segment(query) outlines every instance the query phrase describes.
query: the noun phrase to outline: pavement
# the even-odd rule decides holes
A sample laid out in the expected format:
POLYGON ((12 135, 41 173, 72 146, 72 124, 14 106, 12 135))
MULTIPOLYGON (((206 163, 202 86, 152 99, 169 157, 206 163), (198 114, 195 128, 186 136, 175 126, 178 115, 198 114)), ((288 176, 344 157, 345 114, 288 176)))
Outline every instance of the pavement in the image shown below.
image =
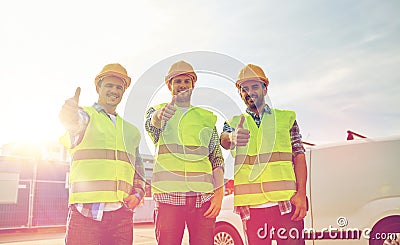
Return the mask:
MULTIPOLYGON (((59 227, 55 228, 41 228, 29 229, 7 230, 0 230, 0 244, 17 245, 64 245, 65 227, 59 227)), ((154 224, 150 223, 151 224, 145 223, 147 224, 134 224, 134 245, 157 245, 155 238, 154 231, 154 224)), ((186 230, 182 244, 188 245, 188 236, 186 230)))

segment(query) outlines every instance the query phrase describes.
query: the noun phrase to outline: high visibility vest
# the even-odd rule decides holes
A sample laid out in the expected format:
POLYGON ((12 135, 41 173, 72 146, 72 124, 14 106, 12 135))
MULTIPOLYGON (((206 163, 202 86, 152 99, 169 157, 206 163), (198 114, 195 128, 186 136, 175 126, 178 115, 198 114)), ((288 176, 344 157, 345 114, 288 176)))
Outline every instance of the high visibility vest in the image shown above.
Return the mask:
MULTIPOLYGON (((157 153, 155 157, 155 161, 152 178, 152 188, 154 193, 187 192, 194 191, 192 192, 212 193, 214 189, 213 185, 212 170, 212 165, 209 160, 209 153, 208 146, 210 142, 217 118, 212 112, 198 107, 189 107, 185 113, 176 105, 176 111, 172 118, 167 121, 164 129, 160 135, 158 142, 156 143, 157 153)), ((166 105, 165 103, 154 107, 157 110, 166 105)))
MULTIPOLYGON (((244 113, 245 119, 243 126, 250 131, 250 137, 248 145, 234 148, 231 152, 235 158, 234 177, 234 205, 238 206, 257 205, 269 202, 275 202, 289 200, 296 190, 296 180, 293 167, 292 158, 292 148, 290 134, 290 130, 295 120, 296 116, 294 111, 273 109, 271 114, 265 113, 264 114, 259 128, 252 117, 248 113, 244 113)), ((236 129, 242 115, 233 117, 229 124, 236 129)))
POLYGON ((139 145, 140 139, 140 133, 138 129, 118 116, 116 118, 116 126, 104 112, 98 112, 94 107, 83 107, 90 117, 85 133, 81 142, 70 151, 72 161, 70 169, 69 182, 69 203, 87 203, 110 202, 122 202, 124 198, 128 196, 132 190, 135 171, 134 165, 136 157, 136 150, 139 145))

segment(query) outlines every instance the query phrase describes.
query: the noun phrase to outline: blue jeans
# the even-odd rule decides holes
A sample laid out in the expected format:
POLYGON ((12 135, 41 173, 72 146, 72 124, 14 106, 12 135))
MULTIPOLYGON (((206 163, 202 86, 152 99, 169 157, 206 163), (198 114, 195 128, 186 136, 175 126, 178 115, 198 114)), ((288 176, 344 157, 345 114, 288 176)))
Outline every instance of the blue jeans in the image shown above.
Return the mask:
POLYGON ((156 217, 156 237, 159 245, 181 245, 186 223, 188 228, 190 245, 212 245, 214 244, 213 240, 215 227, 215 219, 205 218, 204 214, 210 205, 210 202, 204 203, 201 208, 195 208, 196 197, 187 197, 186 201, 186 205, 181 206, 177 205, 172 205, 160 203, 156 217))
POLYGON ((76 209, 75 205, 71 205, 69 210, 65 240, 65 245, 96 245, 100 244, 109 245, 132 245, 133 241, 133 213, 124 207, 121 208, 115 211, 110 211, 104 212, 102 221, 98 221, 85 217, 76 209))
POLYGON ((292 212, 287 214, 281 215, 278 205, 273 207, 263 208, 250 208, 250 219, 246 223, 246 234, 248 239, 249 245, 270 245, 272 240, 276 240, 278 245, 304 245, 305 243, 302 235, 304 227, 304 220, 296 221, 292 221, 291 217, 294 211, 294 205, 292 212))

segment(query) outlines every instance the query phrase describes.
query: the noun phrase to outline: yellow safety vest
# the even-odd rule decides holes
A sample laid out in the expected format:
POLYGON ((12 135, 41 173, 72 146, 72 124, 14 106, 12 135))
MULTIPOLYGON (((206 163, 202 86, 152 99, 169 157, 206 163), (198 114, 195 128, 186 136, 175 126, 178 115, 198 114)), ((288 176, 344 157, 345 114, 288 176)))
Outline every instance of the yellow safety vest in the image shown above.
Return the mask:
MULTIPOLYGON (((154 193, 187 192, 192 191, 196 192, 209 193, 213 192, 212 166, 208 158, 209 154, 208 146, 211 139, 217 118, 212 112, 198 107, 189 107, 185 114, 179 107, 175 106, 177 110, 172 118, 168 120, 164 129, 160 135, 158 142, 156 143, 157 151, 153 170, 152 183, 152 188, 154 193)), ((167 104, 161 104, 154 107, 156 110, 161 108, 167 104)))
MULTIPOLYGON (((250 139, 246 146, 234 148, 231 152, 235 158, 234 179, 234 206, 258 205, 270 202, 289 200, 296 190, 296 180, 293 167, 292 158, 292 150, 290 134, 290 130, 295 120, 296 116, 294 111, 273 109, 271 114, 265 113, 264 114, 259 128, 253 119, 247 112, 245 115, 244 128, 250 130, 250 139)), ((242 115, 233 117, 229 124, 236 129, 242 115)))
POLYGON ((70 150, 72 161, 70 169, 69 182, 69 203, 87 203, 110 202, 122 202, 124 198, 128 196, 132 189, 135 170, 134 164, 136 157, 136 150, 139 145, 140 139, 140 132, 136 127, 127 122, 117 115, 115 126, 105 112, 98 112, 94 107, 84 107, 83 109, 88 113, 90 120, 82 140, 77 146, 70 150))

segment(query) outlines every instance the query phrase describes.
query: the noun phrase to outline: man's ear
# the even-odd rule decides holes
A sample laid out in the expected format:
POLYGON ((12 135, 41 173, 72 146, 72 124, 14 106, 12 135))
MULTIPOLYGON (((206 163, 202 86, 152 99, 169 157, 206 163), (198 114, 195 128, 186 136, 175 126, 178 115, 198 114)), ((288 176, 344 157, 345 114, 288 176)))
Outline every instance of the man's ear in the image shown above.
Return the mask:
POLYGON ((98 84, 96 86, 96 92, 99 93, 99 88, 100 88, 98 84))
POLYGON ((172 81, 170 79, 167 84, 168 89, 171 91, 172 89, 172 83, 171 85, 172 81))

